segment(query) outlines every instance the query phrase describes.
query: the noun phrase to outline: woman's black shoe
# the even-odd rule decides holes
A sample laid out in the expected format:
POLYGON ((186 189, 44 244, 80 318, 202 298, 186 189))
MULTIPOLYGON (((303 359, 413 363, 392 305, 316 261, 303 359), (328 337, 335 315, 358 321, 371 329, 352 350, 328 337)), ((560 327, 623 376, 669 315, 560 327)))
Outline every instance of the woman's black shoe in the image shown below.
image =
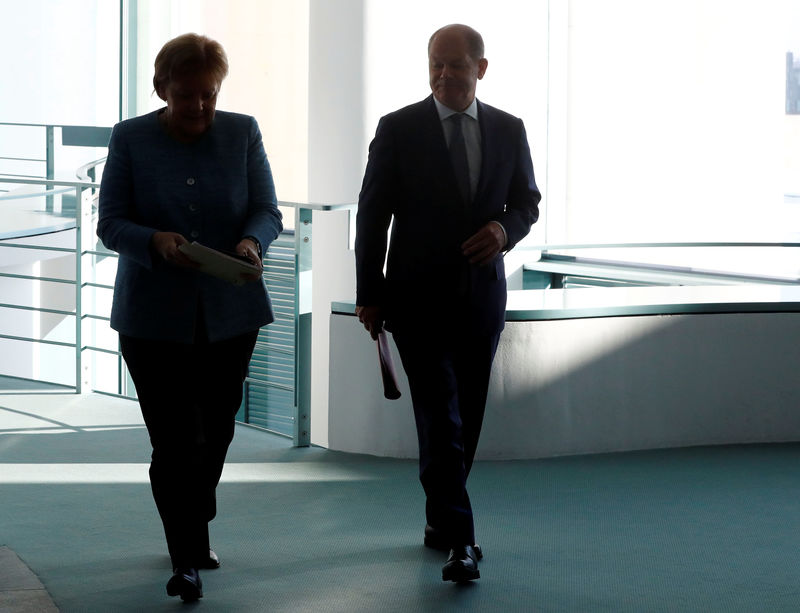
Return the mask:
POLYGON ((202 584, 198 571, 194 568, 177 568, 171 578, 168 582, 166 588, 169 596, 180 596, 183 601, 188 602, 195 601, 203 597, 202 584))
POLYGON ((220 562, 219 558, 215 552, 209 548, 208 557, 203 559, 198 566, 199 569, 216 569, 220 567, 220 562))

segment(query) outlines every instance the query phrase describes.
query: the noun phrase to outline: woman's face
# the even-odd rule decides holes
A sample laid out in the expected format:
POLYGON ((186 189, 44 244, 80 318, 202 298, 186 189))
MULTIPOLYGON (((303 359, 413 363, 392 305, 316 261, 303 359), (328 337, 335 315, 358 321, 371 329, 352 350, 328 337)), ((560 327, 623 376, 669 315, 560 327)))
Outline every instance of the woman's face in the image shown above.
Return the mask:
POLYGON ((158 92, 159 96, 167 102, 166 125, 171 134, 180 140, 189 141, 194 140, 206 132, 213 122, 216 102, 220 84, 214 78, 207 74, 189 74, 175 78, 170 81, 158 92))

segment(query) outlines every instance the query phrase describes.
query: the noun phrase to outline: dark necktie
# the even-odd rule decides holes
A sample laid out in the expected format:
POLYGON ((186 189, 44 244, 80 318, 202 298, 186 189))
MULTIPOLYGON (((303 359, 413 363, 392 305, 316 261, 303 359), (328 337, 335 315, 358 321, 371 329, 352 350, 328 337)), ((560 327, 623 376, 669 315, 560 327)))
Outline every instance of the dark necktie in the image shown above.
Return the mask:
POLYGON ((466 203, 471 203, 471 186, 466 146, 462 126, 463 114, 457 113, 450 116, 453 126, 450 141, 449 150, 458 185, 466 203))

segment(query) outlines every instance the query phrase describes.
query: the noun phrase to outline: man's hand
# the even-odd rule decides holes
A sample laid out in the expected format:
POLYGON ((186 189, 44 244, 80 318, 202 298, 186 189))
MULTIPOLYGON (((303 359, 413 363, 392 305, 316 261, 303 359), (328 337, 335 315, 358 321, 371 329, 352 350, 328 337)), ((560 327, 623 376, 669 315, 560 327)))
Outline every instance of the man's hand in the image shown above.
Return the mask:
POLYGON ((373 340, 377 340, 379 334, 383 328, 384 319, 381 307, 375 306, 356 306, 355 312, 363 326, 370 334, 373 340))
POLYGON ((181 234, 172 232, 156 232, 151 239, 151 247, 164 261, 177 266, 188 268, 196 268, 198 264, 182 252, 179 247, 188 242, 181 234))
POLYGON ((487 264, 493 260, 502 250, 506 244, 506 236, 500 224, 492 220, 484 226, 475 234, 462 244, 462 253, 468 258, 470 263, 482 265, 487 264))
POLYGON ((263 270, 263 263, 258 254, 258 247, 252 239, 248 238, 244 238, 236 245, 235 252, 238 254, 247 257, 251 263, 259 267, 258 272, 248 273, 241 273, 242 278, 251 281, 259 280, 261 278, 263 270))

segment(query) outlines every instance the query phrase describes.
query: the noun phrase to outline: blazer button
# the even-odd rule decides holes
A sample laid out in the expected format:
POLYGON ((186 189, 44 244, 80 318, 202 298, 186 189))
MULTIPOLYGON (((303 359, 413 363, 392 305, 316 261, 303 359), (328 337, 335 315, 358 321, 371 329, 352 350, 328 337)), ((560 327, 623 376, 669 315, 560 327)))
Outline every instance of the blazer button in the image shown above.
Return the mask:
POLYGON ((189 211, 192 212, 196 212, 198 209, 197 205, 193 204, 190 204, 188 207, 189 211))
POLYGON ((197 238, 200 234, 200 232, 196 230, 192 230, 190 234, 191 237, 193 238, 197 238))
POLYGON ((187 185, 189 185, 191 186, 195 184, 195 180, 193 177, 189 177, 186 181, 187 185))

